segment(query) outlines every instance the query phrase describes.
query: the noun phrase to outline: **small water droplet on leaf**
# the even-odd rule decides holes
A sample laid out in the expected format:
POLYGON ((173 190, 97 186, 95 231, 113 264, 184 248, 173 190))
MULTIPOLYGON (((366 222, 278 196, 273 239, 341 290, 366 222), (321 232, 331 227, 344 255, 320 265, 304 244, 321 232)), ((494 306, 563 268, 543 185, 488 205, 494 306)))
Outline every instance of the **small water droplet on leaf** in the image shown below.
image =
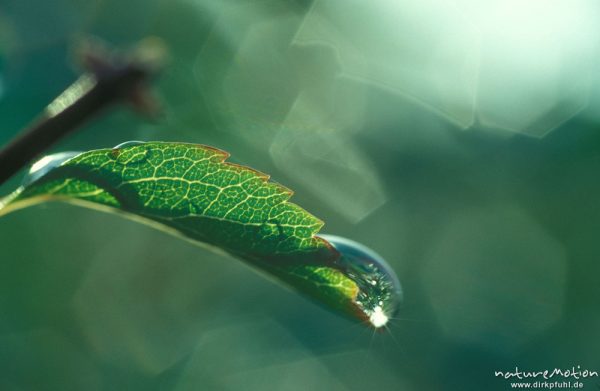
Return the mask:
POLYGON ((133 141, 129 141, 121 143, 114 147, 113 149, 122 149, 130 147, 135 146, 146 144, 147 143, 143 141, 131 140, 133 141))
POLYGON ((141 162, 146 159, 148 154, 148 150, 145 146, 146 142, 140 141, 128 141, 115 146, 111 151, 111 155, 118 163, 123 164, 132 164, 141 162))
POLYGON ((63 152, 46 156, 34 163, 27 174, 23 179, 22 184, 23 186, 27 186, 36 181, 50 171, 59 166, 68 160, 80 154, 82 152, 63 152))

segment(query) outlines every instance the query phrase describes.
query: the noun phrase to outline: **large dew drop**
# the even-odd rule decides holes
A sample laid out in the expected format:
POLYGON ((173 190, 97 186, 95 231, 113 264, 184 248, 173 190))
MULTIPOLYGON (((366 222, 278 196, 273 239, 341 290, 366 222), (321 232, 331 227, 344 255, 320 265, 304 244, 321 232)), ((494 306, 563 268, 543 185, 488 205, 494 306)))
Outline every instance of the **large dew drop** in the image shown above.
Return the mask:
POLYGON ((394 271, 380 255, 361 244, 345 238, 331 235, 318 235, 333 245, 341 255, 337 262, 340 269, 358 285, 359 291, 355 303, 374 328, 379 328, 385 326, 391 317, 395 315, 402 300, 402 291, 400 283, 394 271))

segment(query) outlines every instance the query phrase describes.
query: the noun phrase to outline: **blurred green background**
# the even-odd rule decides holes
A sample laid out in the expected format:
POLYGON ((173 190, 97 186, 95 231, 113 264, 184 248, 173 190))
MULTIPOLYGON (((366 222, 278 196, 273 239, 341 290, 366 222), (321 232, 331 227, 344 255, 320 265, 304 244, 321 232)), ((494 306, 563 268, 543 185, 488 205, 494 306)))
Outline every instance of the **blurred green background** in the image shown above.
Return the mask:
MULTIPOLYGON (((405 290, 405 304, 387 332, 377 333, 341 318, 264 279, 243 264, 118 217, 60 204, 37 206, 0 219, 0 390, 506 390, 509 382, 494 377, 495 370, 538 370, 578 366, 600 372, 600 180, 600 25, 600 4, 594 0, 477 1, 473 0, 137 0, 126 2, 112 0, 0 1, 0 144, 8 141, 78 76, 71 50, 76 40, 91 34, 124 48, 149 35, 163 38, 171 53, 171 62, 155 85, 164 107, 163 116, 152 122, 124 109, 113 111, 53 148, 57 151, 110 147, 127 140, 166 140, 205 143, 231 152, 232 160, 272 174, 273 179, 295 190, 295 201, 327 222, 323 231, 360 241, 379 252, 397 271, 405 290)), ((19 184, 20 176, 0 188, 5 195, 19 184)), ((586 388, 597 389, 600 379, 584 380, 586 388)))

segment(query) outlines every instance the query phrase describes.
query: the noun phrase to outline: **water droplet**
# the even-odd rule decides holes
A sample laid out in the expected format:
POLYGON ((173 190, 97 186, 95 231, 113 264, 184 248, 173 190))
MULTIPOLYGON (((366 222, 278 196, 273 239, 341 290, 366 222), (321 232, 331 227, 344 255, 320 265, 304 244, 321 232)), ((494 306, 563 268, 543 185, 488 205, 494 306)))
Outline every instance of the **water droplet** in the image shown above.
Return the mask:
POLYGON ((146 144, 146 142, 142 141, 133 140, 131 141, 124 142, 120 144, 119 144, 112 149, 122 149, 130 147, 135 146, 146 144))
POLYGON ((318 235, 333 245, 341 255, 337 263, 341 270, 359 286, 359 293, 356 299, 356 304, 373 326, 377 328, 384 326, 392 316, 394 316, 402 299, 402 291, 400 283, 394 271, 381 256, 365 246, 356 242, 342 237, 330 235, 318 235))
POLYGON ((128 141, 115 146, 112 150, 112 156, 118 163, 125 164, 131 164, 140 162, 146 159, 148 152, 145 146, 146 143, 142 141, 128 141))
POLYGON ((36 181, 49 172, 55 168, 59 166, 68 160, 80 154, 82 152, 62 152, 46 156, 34 163, 27 174, 24 178, 22 182, 22 186, 27 186, 36 181))

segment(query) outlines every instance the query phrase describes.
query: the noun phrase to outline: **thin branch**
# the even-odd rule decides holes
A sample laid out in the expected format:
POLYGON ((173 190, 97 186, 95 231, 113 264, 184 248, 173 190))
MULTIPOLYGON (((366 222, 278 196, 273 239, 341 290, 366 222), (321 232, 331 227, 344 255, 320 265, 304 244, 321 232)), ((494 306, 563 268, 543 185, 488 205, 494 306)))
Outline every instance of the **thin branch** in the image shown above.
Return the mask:
POLYGON ((128 56, 116 55, 97 43, 88 44, 83 51, 83 64, 88 71, 70 86, 49 105, 41 116, 0 150, 0 186, 32 160, 58 141, 107 108, 118 103, 129 102, 137 109, 148 112, 154 109, 154 102, 145 90, 145 84, 157 71, 164 58, 164 49, 155 41, 141 43, 137 50, 128 56))

